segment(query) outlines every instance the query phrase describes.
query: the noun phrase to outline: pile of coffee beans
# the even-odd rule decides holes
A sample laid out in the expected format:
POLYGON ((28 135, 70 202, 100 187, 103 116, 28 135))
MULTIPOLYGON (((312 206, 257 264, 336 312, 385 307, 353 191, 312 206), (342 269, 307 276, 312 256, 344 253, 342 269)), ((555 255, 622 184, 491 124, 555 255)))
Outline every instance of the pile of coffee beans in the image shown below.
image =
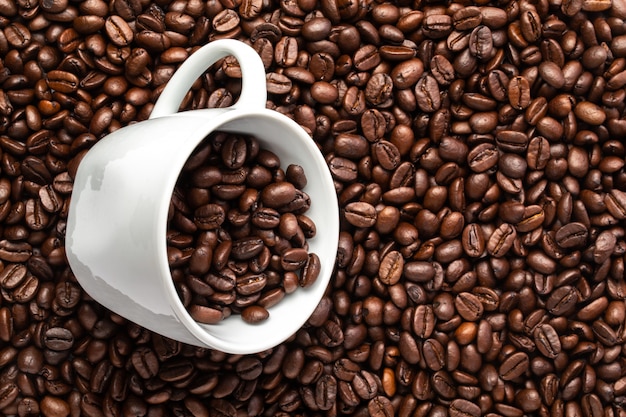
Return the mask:
MULTIPOLYGON (((626 173, 624 169, 626 124, 626 0, 154 0, 0 0, 0 414, 23 416, 338 416, 554 416, 613 417, 626 415, 626 279, 626 173), (341 216, 340 246, 331 285, 306 325, 280 346, 252 355, 231 355, 181 344, 147 331, 98 305, 82 290, 67 265, 63 248, 67 210, 77 164, 90 147, 109 132, 148 117, 161 91, 178 66, 200 46, 218 38, 235 38, 254 46, 267 71, 268 107, 291 117, 309 132, 324 155, 335 182, 341 216)), ((234 58, 221 59, 195 83, 183 101, 183 109, 229 106, 239 98, 241 70, 234 58)))
POLYGON ((311 205, 310 197, 303 190, 307 183, 307 178, 302 166, 291 164, 282 170, 280 158, 272 152, 261 147, 256 137, 218 132, 207 137, 191 155, 176 183, 170 205, 167 236, 169 266, 178 292, 184 305, 196 321, 207 324, 216 324, 233 313, 239 313, 244 321, 257 324, 269 318, 269 308, 300 287, 310 287, 320 274, 321 263, 317 254, 308 252, 307 239, 314 237, 316 233, 315 223, 305 214, 311 205))

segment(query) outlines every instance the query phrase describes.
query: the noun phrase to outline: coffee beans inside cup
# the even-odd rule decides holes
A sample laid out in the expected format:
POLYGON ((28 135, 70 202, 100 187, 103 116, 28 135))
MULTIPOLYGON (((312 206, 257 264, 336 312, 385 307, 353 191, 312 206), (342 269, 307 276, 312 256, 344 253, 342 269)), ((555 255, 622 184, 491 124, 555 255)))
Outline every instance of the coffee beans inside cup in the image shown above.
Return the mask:
POLYGON ((207 324, 215 324, 236 312, 248 323, 257 323, 269 318, 269 308, 300 287, 307 287, 314 283, 320 271, 320 258, 314 253, 309 253, 307 239, 314 237, 316 233, 315 223, 305 214, 311 205, 310 196, 303 190, 308 181, 301 166, 292 164, 283 171, 278 155, 260 147, 259 141, 251 136, 218 132, 209 135, 196 149, 186 163, 174 189, 168 216, 167 240, 168 260, 176 288, 184 305, 195 320, 207 324))

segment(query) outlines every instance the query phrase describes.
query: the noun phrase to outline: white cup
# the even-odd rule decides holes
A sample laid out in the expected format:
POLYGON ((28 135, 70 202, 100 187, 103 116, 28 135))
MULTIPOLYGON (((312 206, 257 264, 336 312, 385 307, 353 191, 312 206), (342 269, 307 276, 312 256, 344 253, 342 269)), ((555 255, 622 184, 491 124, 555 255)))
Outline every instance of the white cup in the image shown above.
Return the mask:
POLYGON ((298 124, 284 115, 266 108, 265 72, 261 59, 251 47, 236 40, 217 40, 199 49, 186 60, 174 74, 156 103, 149 119, 115 131, 96 143, 83 158, 77 171, 69 209, 65 244, 69 264, 79 283, 92 298, 114 312, 156 333, 192 345, 242 354, 264 351, 286 340, 304 324, 321 300, 332 274, 338 244, 339 216, 336 194, 328 167, 316 144, 298 124), (303 166, 308 179, 305 191, 311 198, 311 206, 306 214, 316 223, 317 235, 308 240, 310 252, 315 252, 321 259, 321 274, 311 287, 298 289, 270 309, 270 317, 260 324, 247 324, 235 313, 218 324, 209 325, 196 322, 185 309, 175 289, 167 259, 166 246, 167 215, 174 186, 184 164, 196 146, 209 134, 217 130, 252 135, 258 138, 262 147, 278 155, 284 168, 291 163, 303 166), (207 109, 178 112, 180 103, 195 80, 216 61, 229 54, 238 59, 242 72, 242 90, 239 100, 229 108, 207 109))

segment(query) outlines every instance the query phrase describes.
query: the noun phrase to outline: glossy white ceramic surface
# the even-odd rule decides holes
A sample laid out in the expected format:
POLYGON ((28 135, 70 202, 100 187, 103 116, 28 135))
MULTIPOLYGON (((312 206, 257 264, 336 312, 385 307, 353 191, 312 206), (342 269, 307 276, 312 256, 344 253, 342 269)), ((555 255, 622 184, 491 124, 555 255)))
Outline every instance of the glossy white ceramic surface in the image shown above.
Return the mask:
POLYGON ((192 55, 174 75, 161 95, 149 120, 127 126, 108 135, 91 148, 81 162, 76 175, 69 211, 65 245, 69 263, 81 286, 97 301, 109 309, 146 328, 171 338, 193 345, 217 349, 230 353, 251 353, 263 351, 286 340, 303 325, 318 304, 330 280, 336 255, 339 227, 338 205, 332 179, 324 158, 314 142, 299 125, 284 115, 266 109, 265 75, 260 58, 249 46, 237 41, 214 41, 192 55), (166 251, 166 233, 167 215, 173 189, 183 165, 195 147, 211 132, 218 130, 255 135, 263 147, 277 153, 284 167, 293 162, 304 168, 308 181, 305 191, 310 195, 312 203, 307 215, 317 224, 317 236, 309 240, 310 251, 317 253, 322 261, 321 275, 312 287, 298 290, 270 309, 270 319, 257 325, 246 324, 239 315, 233 315, 217 325, 198 324, 190 317, 176 293, 169 270, 166 251), (176 113, 184 94, 199 75, 214 62, 227 55, 235 55, 244 71, 241 99, 231 108, 196 110, 176 113))

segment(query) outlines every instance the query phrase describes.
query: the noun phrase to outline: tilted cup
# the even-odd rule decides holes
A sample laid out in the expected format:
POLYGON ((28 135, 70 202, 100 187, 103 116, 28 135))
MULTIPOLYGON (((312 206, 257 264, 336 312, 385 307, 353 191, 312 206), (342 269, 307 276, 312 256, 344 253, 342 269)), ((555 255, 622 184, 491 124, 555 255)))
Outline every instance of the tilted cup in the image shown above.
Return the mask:
POLYGON ((114 312, 154 332, 188 344, 239 354, 260 352, 281 343, 297 331, 308 319, 323 296, 332 274, 338 244, 339 217, 336 193, 328 167, 316 144, 298 124, 286 116, 266 108, 265 72, 261 59, 252 48, 236 40, 219 40, 208 44, 191 55, 174 74, 161 94, 148 120, 126 126, 104 137, 87 152, 77 169, 68 215, 65 245, 69 264, 79 283, 92 298, 114 312), (250 324, 243 321, 240 315, 234 314, 217 324, 199 324, 188 313, 177 294, 169 267, 166 248, 167 215, 174 187, 184 164, 198 144, 211 133, 217 130, 256 136, 262 147, 278 155, 282 165, 297 164, 303 167, 309 181, 304 190, 311 197, 311 206, 306 214, 316 223, 317 235, 308 240, 310 252, 316 253, 321 261, 320 276, 310 288, 300 288, 269 309, 270 317, 262 323, 250 324), (195 80, 216 61, 229 54, 238 59, 242 72, 242 88, 239 100, 229 108, 178 111, 183 98, 195 80))

